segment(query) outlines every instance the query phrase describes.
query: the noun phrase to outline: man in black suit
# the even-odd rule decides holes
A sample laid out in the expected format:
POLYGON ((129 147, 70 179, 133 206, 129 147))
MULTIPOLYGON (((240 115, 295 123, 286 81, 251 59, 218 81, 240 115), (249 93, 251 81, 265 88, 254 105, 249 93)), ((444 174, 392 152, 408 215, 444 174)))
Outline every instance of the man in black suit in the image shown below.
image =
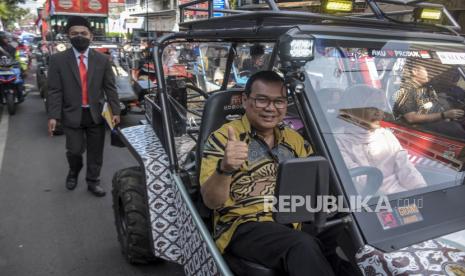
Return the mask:
POLYGON ((65 51, 51 56, 48 74, 48 131, 52 136, 58 120, 62 122, 66 137, 66 154, 69 165, 69 171, 66 181, 66 188, 72 190, 76 187, 79 173, 83 165, 82 155, 87 149, 87 166, 86 179, 89 191, 97 196, 104 196, 105 192, 100 183, 99 177, 102 164, 105 133, 104 121, 101 115, 105 96, 113 112, 113 123, 118 124, 120 120, 120 107, 115 84, 115 79, 108 56, 89 48, 90 43, 93 37, 90 24, 85 18, 78 16, 69 18, 66 31, 73 47, 65 51))

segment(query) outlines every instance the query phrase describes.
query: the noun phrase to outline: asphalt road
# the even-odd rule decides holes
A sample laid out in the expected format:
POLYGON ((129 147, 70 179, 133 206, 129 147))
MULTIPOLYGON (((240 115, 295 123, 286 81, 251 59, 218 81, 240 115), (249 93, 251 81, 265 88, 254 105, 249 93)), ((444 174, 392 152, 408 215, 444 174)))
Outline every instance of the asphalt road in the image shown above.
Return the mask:
MULTIPOLYGON (((175 264, 167 263, 132 266, 127 263, 123 257, 117 239, 112 208, 111 189, 112 174, 117 170, 138 164, 126 149, 116 148, 109 146, 109 134, 107 138, 101 179, 108 195, 100 199, 87 192, 82 172, 77 189, 72 191, 65 190, 65 179, 67 172, 67 165, 65 157, 65 136, 47 137, 46 116, 42 100, 34 87, 29 87, 30 92, 25 102, 18 106, 16 116, 7 116, 0 106, 0 170, 0 275, 10 276, 21 275, 60 275, 72 276, 85 275, 184 275, 181 267, 175 264)), ((137 124, 141 116, 130 115, 124 119, 126 125, 137 124)), ((27 83, 34 83, 32 75, 27 83)))

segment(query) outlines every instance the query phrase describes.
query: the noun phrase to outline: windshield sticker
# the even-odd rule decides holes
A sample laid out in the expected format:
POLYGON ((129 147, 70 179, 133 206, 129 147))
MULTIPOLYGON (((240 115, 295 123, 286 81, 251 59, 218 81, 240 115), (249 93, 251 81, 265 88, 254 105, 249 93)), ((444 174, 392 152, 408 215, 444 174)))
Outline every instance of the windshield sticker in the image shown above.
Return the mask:
POLYGON ((465 64, 465 53, 457 52, 436 52, 442 64, 447 64, 454 65, 465 64))
POLYGON ((377 213, 378 220, 379 220, 384 230, 395 228, 404 225, 422 221, 423 218, 416 204, 412 204, 405 206, 397 207, 392 211, 382 211, 377 213))
POLYGON ((233 95, 231 98, 229 105, 225 105, 224 108, 224 110, 233 110, 242 108, 242 95, 233 95))
POLYGON ((426 59, 430 59, 432 58, 430 52, 426 50, 421 50, 417 51, 411 50, 382 50, 370 49, 368 54, 372 57, 385 58, 415 58, 426 59))
POLYGON ((416 204, 413 204, 409 205, 400 207, 396 207, 395 209, 399 216, 402 225, 418 222, 423 220, 423 218, 416 204))
POLYGON ((378 218, 384 230, 385 230, 398 227, 400 224, 398 219, 394 213, 389 211, 382 211, 377 213, 378 218))

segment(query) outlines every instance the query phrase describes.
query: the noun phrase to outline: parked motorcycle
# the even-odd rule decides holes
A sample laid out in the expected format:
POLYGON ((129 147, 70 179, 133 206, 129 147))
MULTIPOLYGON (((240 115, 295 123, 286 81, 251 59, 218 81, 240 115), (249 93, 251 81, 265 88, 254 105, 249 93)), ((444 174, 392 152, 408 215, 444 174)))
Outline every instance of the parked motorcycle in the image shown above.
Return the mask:
MULTIPOLYGON (((138 68, 134 68, 131 73, 133 87, 134 91, 137 96, 139 100, 143 100, 144 96, 147 94, 154 93, 157 87, 157 83, 155 67, 153 63, 146 63, 141 64, 138 68)), ((141 63, 144 61, 140 61, 141 63)))
POLYGON ((48 65, 48 61, 50 54, 50 50, 49 45, 45 42, 40 42, 38 45, 35 55, 36 63, 36 84, 42 98, 45 98, 46 94, 47 76, 48 65))
MULTIPOLYGON (((143 107, 144 94, 142 94, 141 89, 137 89, 135 86, 134 81, 135 70, 131 70, 130 61, 127 55, 127 51, 123 48, 119 48, 116 50, 112 51, 113 70, 115 74, 116 84, 118 96, 120 101, 121 109, 121 115, 125 115, 129 112, 139 114, 144 112, 143 107)), ((144 83, 148 83, 146 79, 144 83)))
POLYGON ((22 89, 24 82, 21 76, 21 70, 18 62, 7 57, 4 56, 0 58, 0 87, 1 103, 8 106, 7 107, 8 112, 10 115, 14 115, 16 111, 16 104, 20 102, 19 96, 21 93, 20 89, 22 89))
POLYGON ((19 62, 20 67, 22 75, 22 78, 25 79, 29 70, 31 67, 31 60, 30 53, 23 47, 20 48, 18 45, 17 50, 17 59, 19 62))

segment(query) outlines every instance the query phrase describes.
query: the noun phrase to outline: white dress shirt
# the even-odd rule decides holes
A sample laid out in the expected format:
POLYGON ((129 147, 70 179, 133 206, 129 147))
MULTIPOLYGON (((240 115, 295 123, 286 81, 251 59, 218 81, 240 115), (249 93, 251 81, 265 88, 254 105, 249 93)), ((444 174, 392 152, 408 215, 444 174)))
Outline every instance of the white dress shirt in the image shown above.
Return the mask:
MULTIPOLYGON (((86 71, 88 67, 88 58, 89 48, 87 48, 85 52, 81 54, 84 54, 84 63, 86 67, 86 71)), ((77 60, 78 67, 79 69, 80 59, 81 52, 77 51, 73 46, 72 48, 74 53, 77 60)))
MULTIPOLYGON (((88 68, 88 57, 89 49, 88 47, 84 53, 82 53, 78 51, 73 47, 72 48, 74 53, 77 60, 78 69, 79 69, 80 59, 81 54, 85 55, 83 61, 86 67, 86 71, 88 68)), ((89 105, 82 105, 83 108, 88 108, 91 106, 89 105)))

